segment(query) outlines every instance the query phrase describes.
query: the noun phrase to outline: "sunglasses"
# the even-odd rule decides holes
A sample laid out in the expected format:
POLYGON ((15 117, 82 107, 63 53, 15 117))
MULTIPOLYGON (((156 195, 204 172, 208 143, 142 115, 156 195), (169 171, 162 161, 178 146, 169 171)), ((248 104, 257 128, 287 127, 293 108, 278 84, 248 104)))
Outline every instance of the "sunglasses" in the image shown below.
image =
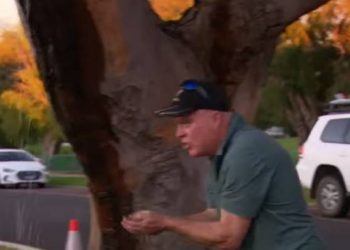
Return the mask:
POLYGON ((181 86, 182 89, 184 90, 191 91, 195 91, 203 97, 203 98, 208 99, 209 99, 209 97, 207 91, 202 87, 198 81, 192 80, 186 80, 181 86))

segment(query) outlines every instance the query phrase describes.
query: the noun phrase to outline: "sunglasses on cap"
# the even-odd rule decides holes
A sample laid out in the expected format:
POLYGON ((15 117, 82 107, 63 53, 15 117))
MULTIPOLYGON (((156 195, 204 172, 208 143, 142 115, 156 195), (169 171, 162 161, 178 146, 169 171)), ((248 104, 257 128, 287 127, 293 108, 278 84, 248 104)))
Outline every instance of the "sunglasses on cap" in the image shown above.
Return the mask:
POLYGON ((198 92, 203 98, 208 99, 208 95, 206 90, 202 87, 198 81, 194 80, 188 80, 181 84, 181 88, 184 90, 188 90, 189 91, 193 90, 198 92))

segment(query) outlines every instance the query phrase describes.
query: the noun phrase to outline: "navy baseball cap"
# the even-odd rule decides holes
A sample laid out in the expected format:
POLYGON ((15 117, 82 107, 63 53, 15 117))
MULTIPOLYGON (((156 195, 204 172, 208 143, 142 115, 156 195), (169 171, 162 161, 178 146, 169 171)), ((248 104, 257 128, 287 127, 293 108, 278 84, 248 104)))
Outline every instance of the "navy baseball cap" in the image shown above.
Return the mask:
POLYGON ((186 80, 180 85, 180 89, 175 96, 172 101, 170 105, 162 109, 155 111, 155 114, 159 116, 166 116, 175 117, 184 116, 189 114, 195 111, 200 109, 204 109, 222 111, 228 111, 229 107, 227 98, 223 89, 219 86, 215 84, 207 82, 202 82, 195 80, 186 80))

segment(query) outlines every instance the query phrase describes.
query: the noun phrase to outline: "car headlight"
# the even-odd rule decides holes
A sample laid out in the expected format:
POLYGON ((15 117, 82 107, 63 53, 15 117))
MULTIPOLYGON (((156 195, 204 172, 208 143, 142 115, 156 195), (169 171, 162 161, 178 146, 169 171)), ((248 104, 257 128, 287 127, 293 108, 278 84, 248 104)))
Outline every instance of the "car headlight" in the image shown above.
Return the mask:
POLYGON ((7 173, 11 173, 16 172, 16 170, 7 168, 5 168, 4 167, 3 172, 7 173))

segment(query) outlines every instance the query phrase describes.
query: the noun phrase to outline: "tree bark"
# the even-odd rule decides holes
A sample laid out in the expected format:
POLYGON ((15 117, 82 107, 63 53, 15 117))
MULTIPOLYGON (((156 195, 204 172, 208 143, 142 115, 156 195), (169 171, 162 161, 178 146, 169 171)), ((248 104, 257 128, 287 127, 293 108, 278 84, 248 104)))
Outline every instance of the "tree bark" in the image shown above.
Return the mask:
POLYGON ((50 132, 52 131, 48 131, 44 134, 42 144, 43 146, 41 158, 43 162, 47 163, 50 158, 53 154, 57 153, 58 147, 62 140, 52 133, 50 132))
POLYGON ((320 107, 317 106, 317 102, 313 100, 309 97, 304 96, 300 94, 289 92, 288 95, 288 101, 290 105, 290 108, 286 110, 287 118, 293 128, 296 132, 301 143, 305 142, 313 127, 318 117, 321 113, 320 107))
MULTIPOLYGON (((197 1, 195 6, 178 22, 162 22, 152 11, 147 0, 17 0, 22 11, 22 18, 32 39, 40 69, 56 115, 81 162, 90 181, 89 187, 93 197, 101 233, 101 249, 155 249, 159 250, 204 249, 199 246, 180 240, 174 235, 166 233, 156 236, 137 239, 124 231, 120 225, 121 217, 137 209, 149 209, 176 215, 192 213, 204 208, 204 181, 208 164, 205 159, 193 160, 178 148, 172 135, 174 125, 172 121, 164 119, 156 119, 153 114, 154 110, 168 103, 182 80, 190 78, 216 81, 226 85, 233 104, 249 120, 253 118, 259 99, 261 87, 267 74, 267 67, 278 37, 284 27, 307 10, 303 0, 295 1, 296 6, 289 16, 287 0, 278 2, 258 0, 207 0, 197 1)), ((313 1, 315 7, 325 1, 313 1)))

